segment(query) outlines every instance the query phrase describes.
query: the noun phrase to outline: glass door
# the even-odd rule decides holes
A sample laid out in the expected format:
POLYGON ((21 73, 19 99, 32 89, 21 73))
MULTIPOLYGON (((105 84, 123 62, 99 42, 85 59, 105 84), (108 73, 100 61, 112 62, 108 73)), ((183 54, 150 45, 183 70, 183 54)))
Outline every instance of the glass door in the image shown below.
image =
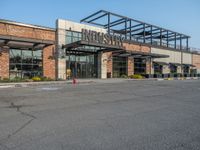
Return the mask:
POLYGON ((66 62, 66 68, 67 66, 66 70, 67 69, 69 68, 71 72, 71 78, 75 77, 78 78, 96 78, 97 76, 97 62, 96 62, 97 60, 96 55, 91 55, 79 56, 75 55, 77 56, 69 56, 69 58, 66 62))

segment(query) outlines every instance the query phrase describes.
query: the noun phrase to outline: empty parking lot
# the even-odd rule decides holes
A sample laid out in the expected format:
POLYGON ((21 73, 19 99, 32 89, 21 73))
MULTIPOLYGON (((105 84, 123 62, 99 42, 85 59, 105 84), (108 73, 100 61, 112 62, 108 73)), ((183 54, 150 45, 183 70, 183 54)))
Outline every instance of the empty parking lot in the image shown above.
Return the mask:
POLYGON ((66 84, 56 85, 44 85, 28 87, 0 89, 0 150, 93 150, 186 150, 200 150, 200 80, 172 81, 136 81, 126 80, 114 81, 104 80, 106 81, 81 84, 77 85, 66 84))

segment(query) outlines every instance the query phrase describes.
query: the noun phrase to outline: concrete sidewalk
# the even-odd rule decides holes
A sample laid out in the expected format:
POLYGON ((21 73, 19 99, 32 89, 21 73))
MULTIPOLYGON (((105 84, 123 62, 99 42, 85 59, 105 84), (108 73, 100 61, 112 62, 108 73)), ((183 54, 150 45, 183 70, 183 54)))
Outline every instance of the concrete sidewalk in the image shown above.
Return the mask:
MULTIPOLYGON (((141 79, 132 79, 116 78, 111 78, 107 79, 78 79, 76 80, 76 84, 80 84, 93 83, 118 83, 128 81, 154 81, 171 80, 181 80, 200 79, 198 78, 189 78, 183 79, 167 78, 165 79, 161 78, 157 78, 141 79)), ((64 81, 52 81, 36 82, 22 82, 4 83, 0 83, 0 88, 7 88, 22 87, 26 87, 42 85, 51 85, 68 84, 73 84, 73 81, 71 80, 68 80, 64 81)))
MULTIPOLYGON (((21 82, 5 83, 0 83, 0 88, 4 88, 19 87, 27 87, 31 86, 46 85, 51 85, 68 84, 73 84, 73 80, 68 80, 64 81, 53 81, 37 82, 21 82)), ((155 80, 155 81, 158 79, 140 79, 142 80, 136 79, 132 79, 116 78, 111 78, 109 79, 78 79, 76 80, 76 84, 94 83, 117 83, 127 81, 139 81, 144 80, 142 81, 151 80, 155 80)))

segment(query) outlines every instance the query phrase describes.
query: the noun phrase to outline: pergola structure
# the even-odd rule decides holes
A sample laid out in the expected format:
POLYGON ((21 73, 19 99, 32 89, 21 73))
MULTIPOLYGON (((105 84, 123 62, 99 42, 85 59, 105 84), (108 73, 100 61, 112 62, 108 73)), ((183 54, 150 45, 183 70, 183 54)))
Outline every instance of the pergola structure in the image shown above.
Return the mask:
POLYGON ((181 50, 189 50, 188 41, 190 37, 190 36, 176 32, 160 27, 147 23, 123 16, 110 12, 103 10, 101 10, 81 20, 80 22, 91 24, 107 29, 108 33, 122 36, 127 41, 133 41, 143 43, 171 48, 181 50))

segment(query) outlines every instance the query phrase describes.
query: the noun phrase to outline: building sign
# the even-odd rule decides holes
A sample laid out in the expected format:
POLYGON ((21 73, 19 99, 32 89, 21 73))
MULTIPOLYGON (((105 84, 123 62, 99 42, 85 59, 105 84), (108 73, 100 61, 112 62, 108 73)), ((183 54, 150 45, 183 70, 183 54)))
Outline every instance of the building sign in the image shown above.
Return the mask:
POLYGON ((123 38, 119 36, 113 35, 112 35, 105 33, 89 30, 85 29, 82 29, 82 40, 84 41, 100 44, 110 45, 113 46, 122 47, 123 45, 123 38))

